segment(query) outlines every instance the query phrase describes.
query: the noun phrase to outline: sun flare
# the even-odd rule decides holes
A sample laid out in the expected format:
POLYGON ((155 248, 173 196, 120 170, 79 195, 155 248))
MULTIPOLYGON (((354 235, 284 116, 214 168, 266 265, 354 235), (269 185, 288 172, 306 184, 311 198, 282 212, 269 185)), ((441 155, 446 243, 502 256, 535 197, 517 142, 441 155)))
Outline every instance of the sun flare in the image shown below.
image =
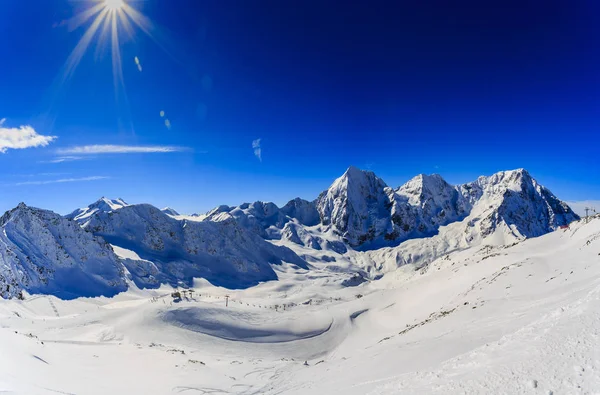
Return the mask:
POLYGON ((106 9, 110 11, 118 11, 123 9, 125 5, 125 1, 123 0, 104 0, 103 2, 106 9))
POLYGON ((66 62, 62 73, 61 80, 62 84, 72 77, 77 67, 92 43, 96 41, 100 49, 107 43, 110 47, 110 54, 112 59, 114 83, 116 89, 123 85, 121 50, 122 39, 134 36, 134 25, 151 38, 154 27, 151 21, 144 15, 133 7, 125 0, 84 0, 91 5, 70 20, 69 27, 73 30, 90 23, 82 37, 73 50, 66 62))

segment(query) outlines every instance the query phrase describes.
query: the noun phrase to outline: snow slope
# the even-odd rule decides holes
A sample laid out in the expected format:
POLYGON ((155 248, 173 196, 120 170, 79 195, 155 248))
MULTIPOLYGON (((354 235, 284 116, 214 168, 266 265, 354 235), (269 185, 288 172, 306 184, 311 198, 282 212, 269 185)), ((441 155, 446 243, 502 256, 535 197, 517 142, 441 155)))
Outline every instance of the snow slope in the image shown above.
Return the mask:
POLYGON ((228 393, 239 394, 433 394, 466 393, 545 394, 596 393, 600 387, 600 351, 598 344, 600 321, 600 217, 587 223, 575 222, 570 227, 510 246, 476 246, 446 255, 421 268, 408 264, 376 281, 351 288, 340 286, 338 274, 331 271, 309 270, 286 264, 275 267, 281 280, 268 282, 245 290, 229 291, 198 280, 193 297, 172 304, 168 288, 143 291, 132 289, 113 298, 62 300, 49 296, 26 296, 25 301, 0 299, 0 391, 18 394, 49 394, 53 393, 102 394, 228 393))
POLYGON ((33 208, 22 203, 0 218, 0 226, 2 230, 0 234, 0 297, 13 297, 23 290, 33 293, 53 294, 65 299, 83 296, 111 296, 126 289, 123 266, 109 245, 102 239, 95 236, 81 228, 76 223, 50 211, 33 208))

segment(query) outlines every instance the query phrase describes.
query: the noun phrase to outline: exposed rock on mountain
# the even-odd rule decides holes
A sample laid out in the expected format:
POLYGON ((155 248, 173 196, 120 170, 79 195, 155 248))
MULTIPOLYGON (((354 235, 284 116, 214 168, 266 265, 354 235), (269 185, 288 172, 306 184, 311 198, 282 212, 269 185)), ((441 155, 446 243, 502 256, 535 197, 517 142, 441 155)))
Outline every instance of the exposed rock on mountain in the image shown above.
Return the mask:
POLYGON ((323 225, 331 227, 352 246, 357 246, 393 231, 390 212, 392 205, 389 194, 390 190, 385 183, 372 172, 360 170, 351 166, 341 177, 334 181, 330 188, 319 196, 316 202, 317 208, 323 225))

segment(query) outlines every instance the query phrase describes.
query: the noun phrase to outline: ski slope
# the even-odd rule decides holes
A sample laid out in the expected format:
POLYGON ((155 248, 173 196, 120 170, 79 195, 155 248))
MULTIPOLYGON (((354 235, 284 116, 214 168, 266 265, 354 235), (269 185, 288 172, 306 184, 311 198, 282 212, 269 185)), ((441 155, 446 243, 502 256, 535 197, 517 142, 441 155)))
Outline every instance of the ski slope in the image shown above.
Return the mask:
POLYGON ((274 268, 280 281, 269 281, 247 289, 234 291, 212 286, 204 280, 196 280, 192 297, 173 304, 170 287, 141 291, 134 287, 112 298, 82 298, 66 301, 50 296, 27 296, 24 301, 0 299, 0 392, 12 394, 167 394, 171 393, 206 394, 415 394, 482 393, 529 394, 598 393, 600 386, 600 217, 586 224, 579 220, 569 228, 509 246, 478 246, 444 255, 421 269, 409 264, 385 275, 382 279, 351 287, 342 287, 343 273, 284 264, 274 268))

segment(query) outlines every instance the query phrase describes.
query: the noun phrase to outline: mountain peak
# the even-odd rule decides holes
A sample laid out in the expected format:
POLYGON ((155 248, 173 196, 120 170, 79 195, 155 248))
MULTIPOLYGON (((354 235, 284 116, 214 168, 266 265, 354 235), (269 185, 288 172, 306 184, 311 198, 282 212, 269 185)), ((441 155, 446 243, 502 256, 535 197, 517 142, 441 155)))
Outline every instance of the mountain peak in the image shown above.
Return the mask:
POLYGON ((342 176, 335 180, 328 190, 321 193, 316 202, 316 208, 324 225, 332 225, 335 232, 342 236, 352 245, 358 245, 377 236, 385 230, 385 216, 390 214, 385 209, 390 203, 386 193, 387 184, 371 171, 363 171, 351 165, 342 176), (365 232, 370 233, 365 239, 365 232))
POLYGON ((120 198, 116 199, 110 199, 103 196, 95 202, 86 207, 78 209, 67 215, 66 214, 66 218, 71 219, 78 221, 86 220, 95 213, 100 211, 104 212, 113 211, 130 205, 120 198))
POLYGON ((449 184, 438 174, 433 174, 429 175, 423 174, 419 174, 398 188, 396 192, 398 195, 406 197, 412 205, 420 205, 428 198, 433 198, 435 201, 438 196, 449 196, 454 188, 449 184))
POLYGON ((368 178, 374 178, 372 177, 378 178, 372 171, 360 169, 354 166, 349 166, 342 176, 339 178, 345 179, 349 179, 354 180, 368 178))
POLYGON ((354 174, 361 173, 364 171, 352 165, 350 165, 345 172, 345 174, 354 174))
POLYGON ((445 182, 446 182, 441 175, 435 173, 433 174, 429 174, 421 173, 409 180, 409 184, 411 182, 418 182, 422 184, 445 182))
POLYGON ((167 206, 168 207, 164 207, 166 208, 161 209, 162 212, 168 215, 174 216, 178 216, 180 214, 177 211, 167 206))
POLYGON ((120 198, 114 199, 107 198, 103 196, 90 206, 94 205, 96 206, 105 205, 106 205, 112 209, 117 209, 126 206, 130 205, 124 201, 124 200, 120 198))

